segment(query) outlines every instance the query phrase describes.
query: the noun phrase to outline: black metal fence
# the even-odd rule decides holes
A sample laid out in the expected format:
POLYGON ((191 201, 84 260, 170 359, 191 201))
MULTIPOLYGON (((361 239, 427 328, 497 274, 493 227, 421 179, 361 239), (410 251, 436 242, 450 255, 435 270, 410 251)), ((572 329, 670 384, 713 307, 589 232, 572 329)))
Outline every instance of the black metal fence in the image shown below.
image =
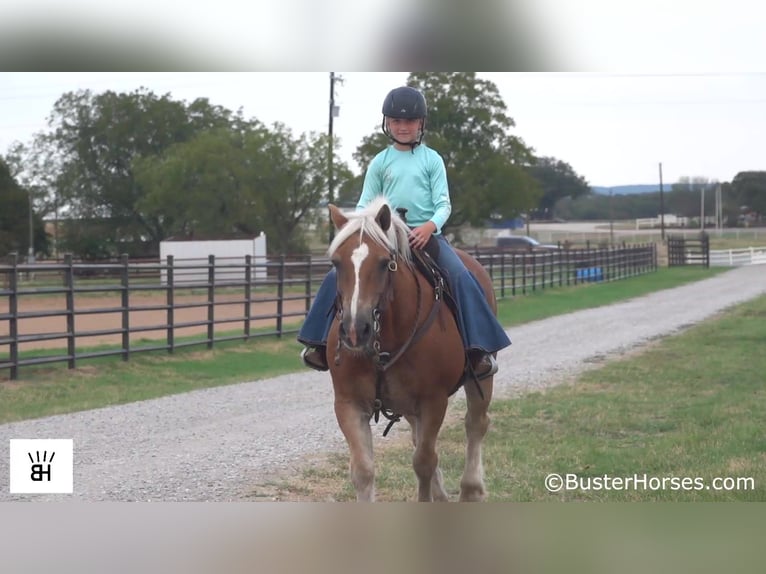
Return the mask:
POLYGON ((657 253, 655 244, 643 244, 577 249, 563 249, 517 253, 500 251, 496 249, 475 249, 471 252, 484 266, 492 277, 498 299, 550 288, 598 282, 619 280, 657 270, 657 253))
POLYGON ((710 246, 708 234, 703 233, 696 237, 676 236, 669 236, 667 241, 668 247, 668 266, 699 265, 708 268, 710 267, 710 246))
MULTIPOLYGON (((13 254, 0 267, 0 370, 8 369, 11 380, 18 378, 19 367, 65 362, 74 369, 79 360, 118 355, 125 361, 138 352, 163 351, 170 353, 183 346, 202 345, 212 349, 216 342, 295 334, 330 264, 326 258, 307 255, 293 257, 218 259, 212 256, 203 260, 129 261, 127 255, 116 261, 94 263, 78 262, 67 256, 63 262, 23 264, 13 254)), ((657 270, 657 256, 654 244, 592 249, 565 249, 548 252, 516 253, 475 249, 472 253, 490 272, 498 300, 548 288, 621 279, 657 270)))

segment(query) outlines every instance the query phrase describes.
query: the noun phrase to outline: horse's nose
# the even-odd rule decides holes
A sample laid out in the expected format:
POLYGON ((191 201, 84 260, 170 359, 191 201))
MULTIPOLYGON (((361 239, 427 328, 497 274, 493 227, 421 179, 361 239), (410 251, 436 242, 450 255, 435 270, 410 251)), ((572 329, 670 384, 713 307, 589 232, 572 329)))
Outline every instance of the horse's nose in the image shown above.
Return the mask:
POLYGON ((369 345, 371 341, 373 332, 371 318, 358 316, 353 322, 350 318, 344 318, 340 326, 340 336, 350 348, 361 348, 369 345))

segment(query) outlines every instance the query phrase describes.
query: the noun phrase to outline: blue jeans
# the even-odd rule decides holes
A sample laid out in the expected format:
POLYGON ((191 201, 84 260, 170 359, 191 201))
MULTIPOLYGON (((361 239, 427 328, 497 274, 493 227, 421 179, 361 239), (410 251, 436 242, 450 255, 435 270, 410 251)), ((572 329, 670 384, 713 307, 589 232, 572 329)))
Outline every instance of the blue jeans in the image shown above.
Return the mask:
MULTIPOLYGON (((492 353, 509 346, 511 342, 486 300, 483 290, 474 276, 467 268, 443 235, 436 235, 436 239, 439 243, 439 256, 437 262, 448 282, 458 308, 457 321, 465 349, 492 353)), ((299 342, 311 346, 326 345, 327 336, 335 316, 334 309, 337 288, 335 271, 333 268, 324 279, 297 337, 299 342)))

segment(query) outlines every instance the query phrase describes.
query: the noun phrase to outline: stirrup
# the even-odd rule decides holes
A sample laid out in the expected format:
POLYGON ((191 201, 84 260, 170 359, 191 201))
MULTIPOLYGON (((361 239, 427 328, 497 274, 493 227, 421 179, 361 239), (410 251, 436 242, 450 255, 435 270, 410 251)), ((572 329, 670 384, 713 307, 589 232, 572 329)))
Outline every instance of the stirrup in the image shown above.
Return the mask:
POLYGON ((473 380, 480 381, 495 375, 498 371, 498 365, 493 355, 489 353, 480 357, 479 363, 483 363, 486 359, 489 363, 491 367, 483 373, 477 372, 474 368, 470 356, 469 358, 470 364, 466 366, 466 369, 460 383, 465 385, 465 382, 473 380))
POLYGON ((318 371, 326 371, 329 369, 322 347, 305 347, 302 351, 300 356, 305 366, 318 371))
POLYGON ((496 360, 492 354, 488 354, 481 358, 481 362, 482 364, 485 360, 489 361, 490 367, 486 372, 479 374, 477 372, 477 380, 481 381, 494 375, 498 372, 498 366, 496 360))

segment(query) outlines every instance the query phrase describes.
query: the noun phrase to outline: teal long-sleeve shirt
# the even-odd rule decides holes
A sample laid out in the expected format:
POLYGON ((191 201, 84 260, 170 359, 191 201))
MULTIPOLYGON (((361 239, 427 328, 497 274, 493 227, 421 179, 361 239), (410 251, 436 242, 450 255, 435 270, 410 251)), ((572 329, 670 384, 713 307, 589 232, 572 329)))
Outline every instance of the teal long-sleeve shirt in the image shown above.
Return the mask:
POLYGON ((436 234, 440 233, 451 212, 451 204, 444 161, 436 151, 422 144, 413 150, 399 151, 391 145, 376 155, 371 162, 365 175, 362 193, 356 206, 357 210, 364 208, 379 195, 384 195, 393 208, 407 208, 406 218, 409 227, 416 227, 431 221, 436 225, 436 234))

